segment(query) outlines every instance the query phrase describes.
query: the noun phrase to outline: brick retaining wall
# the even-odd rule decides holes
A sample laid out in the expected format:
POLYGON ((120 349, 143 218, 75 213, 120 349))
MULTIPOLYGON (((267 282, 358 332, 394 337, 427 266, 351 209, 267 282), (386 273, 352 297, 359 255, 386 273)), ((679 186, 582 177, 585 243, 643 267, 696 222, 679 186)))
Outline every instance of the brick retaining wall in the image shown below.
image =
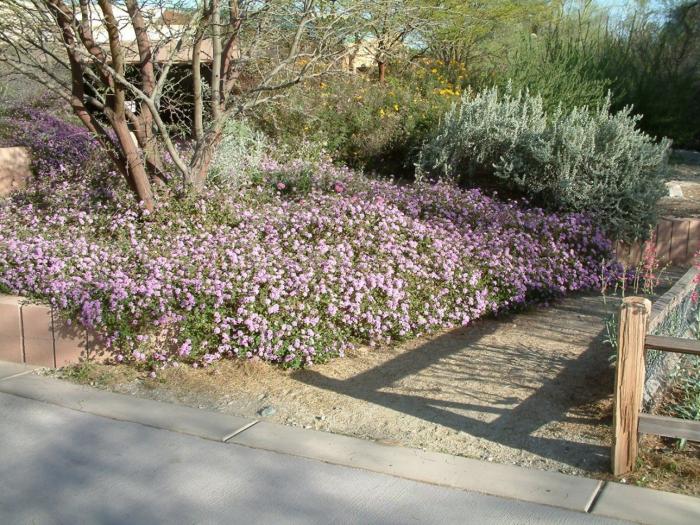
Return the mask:
POLYGON ((105 353, 105 346, 97 335, 88 331, 74 323, 70 324, 62 318, 49 306, 29 303, 26 298, 4 295, 0 295, 0 360, 46 367, 60 367, 86 359, 99 357, 105 353))
MULTIPOLYGON (((660 218, 654 231, 655 246, 657 258, 661 264, 682 265, 691 264, 700 248, 700 218, 660 218)), ((619 260, 629 265, 636 265, 641 261, 644 245, 638 242, 630 244, 618 241, 616 248, 616 253, 619 260)))

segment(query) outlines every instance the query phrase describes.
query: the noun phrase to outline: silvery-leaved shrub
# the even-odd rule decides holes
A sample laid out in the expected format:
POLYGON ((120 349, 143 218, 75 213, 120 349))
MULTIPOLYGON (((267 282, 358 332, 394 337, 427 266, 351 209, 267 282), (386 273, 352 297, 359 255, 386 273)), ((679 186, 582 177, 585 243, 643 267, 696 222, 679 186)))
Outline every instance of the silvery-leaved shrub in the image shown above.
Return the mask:
POLYGON ((233 189, 248 185, 253 174, 270 149, 270 145, 265 135, 261 132, 254 129, 244 120, 231 119, 226 124, 223 131, 223 137, 216 150, 209 174, 210 180, 233 189))
POLYGON ((501 179, 507 187, 518 191, 542 205, 560 210, 585 212, 593 216, 611 235, 625 239, 643 238, 654 221, 656 203, 665 193, 664 181, 670 142, 666 139, 656 142, 636 127, 640 117, 632 114, 630 107, 614 114, 609 111, 609 101, 598 108, 558 109, 549 114, 543 109, 542 97, 525 92, 499 91, 495 88, 476 94, 468 93, 445 115, 435 137, 423 146, 417 167, 419 174, 455 178, 487 173, 501 179))

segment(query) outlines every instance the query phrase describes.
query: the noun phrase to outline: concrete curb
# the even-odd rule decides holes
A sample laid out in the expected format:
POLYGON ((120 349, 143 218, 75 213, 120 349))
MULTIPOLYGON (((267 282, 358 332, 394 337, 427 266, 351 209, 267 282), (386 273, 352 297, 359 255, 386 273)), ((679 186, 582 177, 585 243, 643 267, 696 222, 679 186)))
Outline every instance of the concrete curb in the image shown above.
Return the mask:
POLYGON ((700 498, 693 497, 616 483, 607 483, 594 505, 591 513, 595 515, 626 520, 648 524, 700 524, 700 498))
POLYGON ((595 480, 481 461, 438 453, 386 445, 351 437, 264 422, 260 423, 227 442, 251 447, 387 474, 407 479, 503 497, 560 507, 583 512, 587 511, 600 482, 595 480))
POLYGON ((22 374, 0 381, 0 392, 14 395, 118 420, 138 423, 144 425, 222 442, 256 421, 239 417, 208 412, 188 407, 135 398, 130 396, 107 392, 69 383, 55 379, 33 375, 22 374))
POLYGON ((8 379, 22 375, 28 374, 34 370, 35 370, 35 367, 23 364, 8 362, 0 361, 0 381, 3 380, 8 379))
POLYGON ((54 379, 28 374, 32 370, 13 364, 0 362, 0 392, 10 394, 122 421, 127 421, 245 447, 266 450, 437 485, 562 508, 641 523, 656 524, 700 524, 700 499, 686 496, 557 473, 486 462, 438 453, 391 446, 351 437, 269 423, 107 392, 54 379))

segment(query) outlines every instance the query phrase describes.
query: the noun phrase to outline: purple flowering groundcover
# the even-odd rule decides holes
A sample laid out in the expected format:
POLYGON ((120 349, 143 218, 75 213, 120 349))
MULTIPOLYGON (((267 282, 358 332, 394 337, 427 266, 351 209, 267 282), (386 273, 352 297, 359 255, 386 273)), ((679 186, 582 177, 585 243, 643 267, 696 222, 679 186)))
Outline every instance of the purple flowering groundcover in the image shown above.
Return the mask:
POLYGON ((356 343, 384 343, 469 323, 482 316, 531 301, 598 286, 612 246, 601 230, 582 214, 554 214, 491 198, 476 190, 464 190, 448 183, 403 185, 373 180, 327 163, 283 165, 267 161, 255 182, 236 193, 214 186, 198 197, 161 199, 155 213, 144 212, 123 194, 120 177, 103 169, 84 170, 59 163, 43 164, 31 189, 0 202, 0 291, 42 299, 61 309, 75 321, 99 331, 110 341, 116 360, 140 363, 153 370, 186 362, 198 367, 226 357, 258 358, 291 366, 307 365, 341 354, 356 343), (303 165, 304 191, 294 192, 299 176, 303 165))

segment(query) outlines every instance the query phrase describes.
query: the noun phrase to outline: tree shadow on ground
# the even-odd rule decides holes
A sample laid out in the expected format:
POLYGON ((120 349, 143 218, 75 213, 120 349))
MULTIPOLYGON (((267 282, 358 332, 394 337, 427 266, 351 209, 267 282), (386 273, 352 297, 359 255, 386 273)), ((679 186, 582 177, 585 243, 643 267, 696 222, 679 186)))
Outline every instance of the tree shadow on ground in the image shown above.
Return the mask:
POLYGON ((478 322, 472 326, 453 330, 396 356, 385 363, 346 379, 337 379, 313 370, 302 370, 294 374, 295 380, 379 405, 480 438, 531 453, 579 468, 598 471, 606 470, 609 462, 609 447, 606 443, 573 441, 567 436, 557 437, 556 430, 540 431, 548 425, 565 423, 608 427, 611 415, 590 408, 612 395, 614 379, 609 359, 610 352, 604 347, 604 320, 610 309, 602 305, 602 297, 593 295, 566 299, 553 307, 478 322), (522 337, 499 337, 498 333, 512 326, 514 321, 522 325, 522 337))

